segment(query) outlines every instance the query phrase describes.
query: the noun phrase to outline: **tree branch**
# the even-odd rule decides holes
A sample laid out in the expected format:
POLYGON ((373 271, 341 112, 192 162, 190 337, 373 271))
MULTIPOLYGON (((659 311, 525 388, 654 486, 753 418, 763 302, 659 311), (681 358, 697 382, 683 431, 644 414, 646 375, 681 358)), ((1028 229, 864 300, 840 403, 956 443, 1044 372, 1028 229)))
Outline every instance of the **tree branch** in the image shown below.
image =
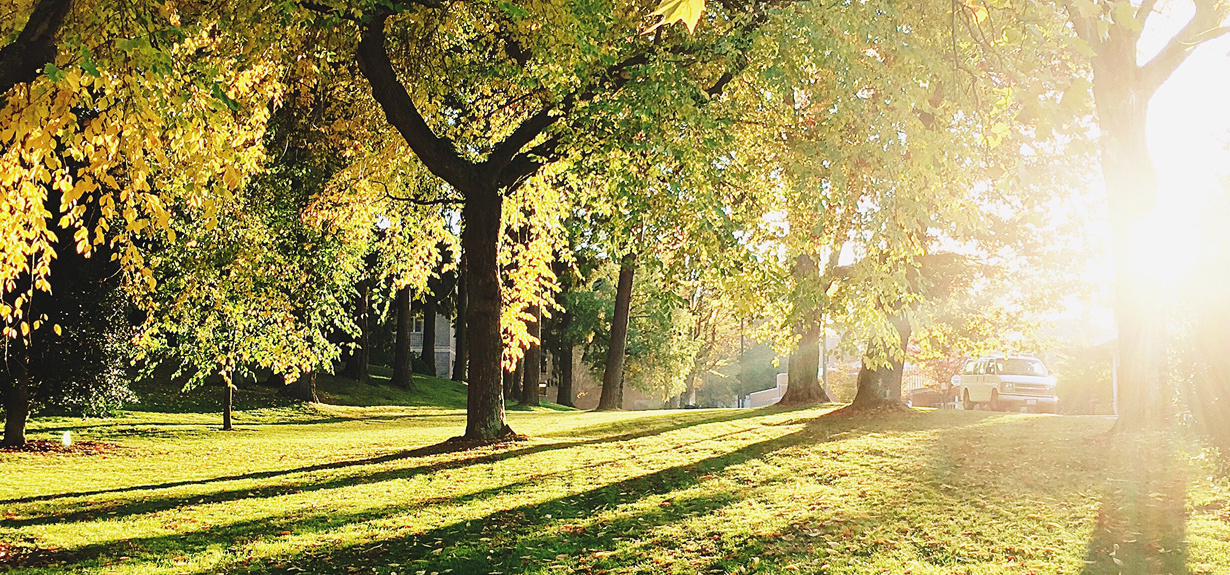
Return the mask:
POLYGON ((387 119, 398 131, 429 171, 444 180, 467 197, 481 188, 478 166, 460 156, 452 144, 436 135, 426 123, 403 85, 399 81, 385 48, 386 37, 384 29, 391 12, 383 11, 372 16, 370 22, 364 27, 356 53, 360 70, 370 83, 373 95, 384 111, 387 119))
MULTIPOLYGON (((53 64, 58 50, 56 36, 72 6, 72 0, 39 0, 34 7, 28 20, 16 40, 0 49, 0 96, 4 95, 17 85, 34 81, 48 64, 53 64)), ((0 100, 0 110, 7 105, 7 97, 0 100)))
POLYGON ((406 197, 396 196, 386 191, 385 195, 388 199, 396 201, 409 203, 422 206, 445 205, 460 205, 465 203, 465 199, 449 197, 426 200, 413 197, 406 197))
MULTIPOLYGON (((494 175, 496 180, 502 179, 501 174, 518 155, 523 147, 527 145, 562 117, 562 113, 553 113, 557 109, 553 106, 547 105, 540 111, 523 122, 503 141, 496 145, 483 164, 483 169, 489 173, 494 175)), ((569 97, 559 108, 570 108, 569 97)))
POLYGON ((1230 33, 1230 27, 1221 25, 1230 8, 1226 3, 1215 0, 1196 1, 1196 12, 1188 22, 1166 45, 1154 58, 1140 68, 1141 87, 1145 94, 1152 94, 1186 59, 1194 49, 1203 43, 1230 33))
POLYGON ((1157 0, 1144 0, 1135 13, 1135 19, 1142 30, 1150 17, 1154 12, 1156 6, 1157 0))
POLYGON ((1096 52, 1101 42, 1100 36, 1096 33, 1096 26, 1093 19, 1082 16, 1080 12, 1073 4, 1071 0, 1062 0, 1062 4, 1068 15, 1069 20, 1072 24, 1078 38, 1085 41, 1096 52))

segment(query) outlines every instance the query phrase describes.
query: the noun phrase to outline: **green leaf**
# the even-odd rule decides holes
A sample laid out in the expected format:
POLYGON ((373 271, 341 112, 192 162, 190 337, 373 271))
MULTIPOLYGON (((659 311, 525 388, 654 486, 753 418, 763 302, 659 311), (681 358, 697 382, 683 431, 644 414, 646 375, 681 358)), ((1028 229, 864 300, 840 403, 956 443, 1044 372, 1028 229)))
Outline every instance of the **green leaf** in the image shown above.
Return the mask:
POLYGON ((704 8, 704 0, 662 0, 653 14, 662 17, 661 21, 647 29, 646 33, 651 32, 661 26, 670 24, 677 21, 683 22, 688 28, 693 33, 704 8))
POLYGON ((211 94, 216 98, 226 105, 226 107, 233 111, 237 111, 239 107, 239 103, 228 97, 222 89, 220 85, 215 83, 211 87, 211 94))
POLYGON ((96 77, 100 75, 98 68, 92 58, 92 53, 87 49, 83 47, 81 51, 82 61, 80 65, 83 71, 84 71, 91 76, 96 77))
POLYGON ((60 82, 65 76, 64 72, 52 63, 47 63, 44 68, 43 73, 53 82, 60 82))

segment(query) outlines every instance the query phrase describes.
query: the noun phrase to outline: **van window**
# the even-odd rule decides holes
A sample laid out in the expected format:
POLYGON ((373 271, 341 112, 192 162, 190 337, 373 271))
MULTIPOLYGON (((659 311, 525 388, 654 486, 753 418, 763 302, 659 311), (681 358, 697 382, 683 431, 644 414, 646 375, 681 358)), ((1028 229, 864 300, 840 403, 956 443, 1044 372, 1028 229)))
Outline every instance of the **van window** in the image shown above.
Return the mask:
POLYGON ((976 365, 976 360, 970 360, 965 363, 963 370, 963 375, 970 375, 974 374, 976 365))
POLYGON ((998 360, 999 373, 1003 375, 1047 376, 1047 370, 1041 361, 1035 359, 1025 358, 1009 358, 1011 359, 998 360))

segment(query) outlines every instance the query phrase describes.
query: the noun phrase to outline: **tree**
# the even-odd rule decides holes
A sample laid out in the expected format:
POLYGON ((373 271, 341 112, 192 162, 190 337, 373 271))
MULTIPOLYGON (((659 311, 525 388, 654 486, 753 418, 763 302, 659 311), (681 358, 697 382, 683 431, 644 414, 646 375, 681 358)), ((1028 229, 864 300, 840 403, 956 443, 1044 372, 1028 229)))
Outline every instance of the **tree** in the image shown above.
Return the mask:
POLYGON ((455 359, 452 371, 452 380, 457 381, 466 381, 468 377, 468 360, 469 352, 466 320, 468 304, 468 297, 465 278, 466 262, 463 254, 457 270, 456 297, 456 310, 454 322, 455 334, 455 359))
POLYGON ((602 390, 597 411, 623 409, 623 389, 624 363, 636 261, 636 255, 630 252, 621 259, 615 298, 615 307, 610 329, 610 336, 602 382, 602 390))
POLYGON ((536 306, 529 311, 532 318, 529 322, 529 336, 540 341, 531 344, 525 352, 523 363, 523 377, 520 396, 520 404, 528 406, 538 406, 540 402, 540 392, 539 388, 541 381, 542 365, 542 314, 540 309, 536 306))
POLYGON ((1132 249, 1135 238, 1157 202, 1157 176, 1147 146, 1145 127, 1149 101, 1158 88, 1201 43, 1230 33, 1230 27, 1224 25, 1230 5, 1218 0, 1194 0, 1195 12, 1185 26, 1147 63, 1138 64, 1140 34, 1157 8, 1156 0, 1146 0, 1138 6, 1126 0, 1099 3, 1073 0, 1063 2, 1081 47, 1091 59, 1093 76, 1092 88, 1100 130, 1101 167, 1108 194, 1115 272, 1115 309, 1121 362, 1119 372, 1119 417, 1115 428, 1128 431, 1160 422, 1168 416, 1170 404, 1166 390, 1165 308, 1163 298, 1158 298, 1160 275, 1132 249))
POLYGON ((369 321, 370 322, 371 297, 370 280, 364 276, 356 285, 356 295, 354 301, 354 320, 358 334, 349 358, 347 360, 343 374, 360 382, 364 383, 368 382, 371 346, 369 321))
MULTIPOLYGON (((443 6, 427 3, 391 3, 364 14, 356 59, 389 121, 430 172, 448 184, 457 195, 447 200, 462 202, 463 247, 467 257, 467 334, 470 356, 466 438, 488 440, 512 434, 504 422, 500 384, 500 290, 498 256, 504 198, 541 173, 544 167, 588 146, 600 147, 610 130, 627 131, 625 111, 653 109, 655 101, 686 99, 685 111, 694 110, 704 98, 719 95, 745 62, 726 56, 731 37, 743 42, 765 19, 773 3, 759 3, 723 16, 724 30, 700 40, 658 33, 652 38, 638 34, 644 15, 634 7, 571 5, 543 10, 538 5, 485 2, 443 6), (408 55, 413 46, 413 59, 403 62, 417 71, 430 64, 433 74, 408 73, 409 83, 401 82, 389 52, 408 55), (569 34, 537 34, 540 24, 569 34)), ((647 122, 635 122, 630 133, 634 134, 647 122)))
POLYGON ((396 387, 407 390, 414 390, 411 342, 413 330, 413 314, 409 287, 402 287, 396 291, 395 301, 396 329, 395 336, 393 369, 391 384, 396 387))
MULTIPOLYGON (((0 35, 15 40, 0 49, 0 199, 0 227, 7 231, 0 250, 0 306, 6 341, 41 348, 50 355, 83 353, 75 342, 86 330, 61 338, 44 332, 60 324, 25 315, 37 309, 65 309, 73 304, 73 289, 54 290, 50 274, 63 268, 54 261, 75 253, 91 259, 95 252, 117 259, 118 268, 109 275, 127 287, 154 284, 153 273, 139 248, 174 234, 171 207, 189 202, 208 211, 246 181, 262 160, 263 147, 247 145, 262 138, 270 109, 285 88, 269 64, 277 61, 294 42, 270 46, 235 33, 239 29, 267 24, 270 13, 232 5, 210 9, 45 0, 12 8, 0 24, 0 35), (265 60, 258 61, 238 47, 253 49, 265 60)), ((17 435, 24 418, 12 417, 7 422, 17 435)), ((29 384, 30 371, 11 363, 29 384)), ((102 332, 94 332, 97 346, 108 341, 102 332)))
MULTIPOLYGON (((35 4, 19 34, 14 41, 0 49, 0 95, 6 94, 16 86, 33 82, 49 63, 54 66, 58 50, 57 36, 73 4, 72 0, 40 0, 35 4)), ((8 104, 7 99, 0 103, 0 109, 8 104)))

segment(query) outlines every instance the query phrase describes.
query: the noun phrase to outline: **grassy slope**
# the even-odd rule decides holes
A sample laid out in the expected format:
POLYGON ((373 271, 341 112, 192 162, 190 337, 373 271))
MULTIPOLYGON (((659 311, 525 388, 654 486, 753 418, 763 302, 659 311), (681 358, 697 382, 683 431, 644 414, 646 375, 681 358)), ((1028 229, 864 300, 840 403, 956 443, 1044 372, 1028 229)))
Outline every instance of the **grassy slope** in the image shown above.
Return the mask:
MULTIPOLYGON (((737 410, 595 413, 536 410, 509 414, 514 428, 531 436, 531 441, 458 453, 442 453, 429 447, 463 430, 458 389, 434 379, 443 407, 268 406, 239 413, 236 433, 220 433, 213 413, 132 412, 113 420, 37 420, 33 437, 48 437, 70 427, 84 439, 115 441, 127 449, 104 456, 0 454, 0 539, 60 549, 58 570, 125 573, 300 572, 375 573, 708 573, 1115 573, 1154 572, 1229 572, 1230 568, 1230 488, 1174 440, 1110 438, 1106 419, 952 412, 854 418, 825 416, 826 410, 737 410)), ((415 398, 330 380, 321 390, 354 403, 415 398)))

